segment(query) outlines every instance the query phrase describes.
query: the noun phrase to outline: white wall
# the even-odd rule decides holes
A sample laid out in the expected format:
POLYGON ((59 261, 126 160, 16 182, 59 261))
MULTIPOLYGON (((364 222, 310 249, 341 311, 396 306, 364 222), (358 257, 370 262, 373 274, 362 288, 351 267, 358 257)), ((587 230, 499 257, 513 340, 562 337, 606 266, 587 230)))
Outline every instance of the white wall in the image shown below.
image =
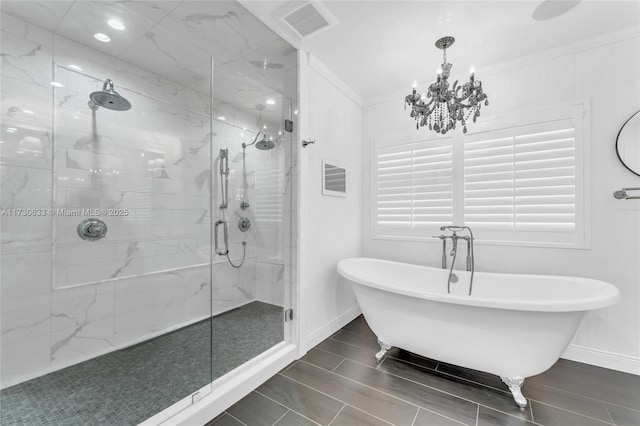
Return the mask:
MULTIPOLYGON (((640 374, 640 201, 621 201, 613 198, 612 193, 623 187, 640 186, 640 179, 623 168, 616 158, 614 146, 616 134, 623 123, 640 106, 640 39, 637 34, 626 32, 596 40, 589 40, 569 48, 543 53, 506 64, 498 64, 490 70, 477 69, 476 75, 482 82, 492 104, 484 108, 481 120, 504 114, 584 99, 591 102, 591 153, 589 203, 591 248, 587 250, 539 248, 483 245, 479 240, 476 250, 476 266, 479 271, 518 272, 523 273, 573 275, 605 280, 617 286, 622 294, 621 302, 612 308, 588 312, 565 356, 572 359, 640 374)), ((415 122, 402 107, 403 93, 399 93, 370 102, 363 110, 364 168, 363 204, 365 208, 363 232, 363 255, 439 267, 441 245, 437 243, 381 240, 371 238, 369 223, 370 186, 367 178, 370 172, 371 144, 372 137, 404 133, 414 128, 415 122)), ((449 59, 461 69, 467 64, 456 64, 455 55, 449 59)))
POLYGON ((298 236, 299 254, 300 348, 302 354, 355 317, 360 312, 349 284, 340 279, 336 271, 337 262, 343 258, 361 255, 362 233, 361 221, 363 213, 361 204, 362 180, 362 111, 357 97, 314 58, 301 50, 299 56, 300 138, 317 142, 304 148, 299 147, 299 219, 298 236), (323 158, 347 168, 347 198, 323 196, 321 189, 321 166, 323 158))

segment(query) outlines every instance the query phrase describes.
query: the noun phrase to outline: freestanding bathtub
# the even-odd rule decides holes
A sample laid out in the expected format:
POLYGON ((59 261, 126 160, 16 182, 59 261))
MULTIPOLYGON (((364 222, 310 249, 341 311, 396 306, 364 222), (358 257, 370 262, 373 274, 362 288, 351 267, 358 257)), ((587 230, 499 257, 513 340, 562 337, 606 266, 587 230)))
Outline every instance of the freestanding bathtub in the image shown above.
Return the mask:
POLYGON ((447 294, 448 270, 369 258, 349 258, 338 262, 338 273, 352 282, 355 294, 366 321, 378 338, 382 350, 375 355, 379 363, 390 346, 395 346, 437 360, 498 375, 510 389, 517 404, 524 408, 527 402, 520 390, 525 378, 545 372, 557 361, 569 344, 586 311, 610 306, 618 302, 620 297, 617 288, 607 282, 575 277, 511 274, 475 272, 472 295, 468 296, 469 272, 455 271, 459 281, 451 284, 451 294, 447 294))

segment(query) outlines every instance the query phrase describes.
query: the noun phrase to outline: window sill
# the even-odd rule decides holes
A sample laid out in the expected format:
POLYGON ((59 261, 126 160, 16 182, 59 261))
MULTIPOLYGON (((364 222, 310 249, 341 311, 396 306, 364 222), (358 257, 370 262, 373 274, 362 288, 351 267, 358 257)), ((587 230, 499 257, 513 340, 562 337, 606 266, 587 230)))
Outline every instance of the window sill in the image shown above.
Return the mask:
MULTIPOLYGON (((529 248, 567 249, 584 250, 591 250, 590 244, 584 243, 579 244, 565 243, 539 242, 511 241, 497 241, 482 239, 474 239, 474 245, 479 246, 503 246, 529 248)), ((405 241, 410 242, 423 242, 436 244, 441 244, 441 240, 437 238, 419 237, 396 236, 370 235, 371 240, 405 241)))

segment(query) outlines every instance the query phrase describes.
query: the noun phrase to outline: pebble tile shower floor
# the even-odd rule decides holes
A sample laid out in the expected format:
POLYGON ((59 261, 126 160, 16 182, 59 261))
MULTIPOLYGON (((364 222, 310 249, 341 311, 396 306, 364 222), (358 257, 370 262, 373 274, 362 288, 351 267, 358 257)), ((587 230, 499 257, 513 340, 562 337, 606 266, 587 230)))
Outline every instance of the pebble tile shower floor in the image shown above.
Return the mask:
POLYGON ((113 352, 0 391, 0 425, 5 426, 11 425, 84 426, 102 425, 117 426, 134 425, 150 417, 203 386, 220 376, 282 341, 284 337, 283 308, 259 302, 253 302, 239 308, 125 349, 113 352))
POLYGON ((493 425, 516 426, 540 425, 549 426, 640 426, 640 377, 615 371, 560 359, 548 372, 526 379, 523 391, 530 405, 522 412, 516 405, 509 391, 497 376, 463 368, 426 358, 395 348, 389 351, 381 364, 377 366, 373 354, 379 350, 375 337, 361 316, 309 351, 302 359, 290 365, 253 392, 210 422, 206 426, 284 426, 307 425, 356 426, 374 425, 449 426, 484 426, 493 425))

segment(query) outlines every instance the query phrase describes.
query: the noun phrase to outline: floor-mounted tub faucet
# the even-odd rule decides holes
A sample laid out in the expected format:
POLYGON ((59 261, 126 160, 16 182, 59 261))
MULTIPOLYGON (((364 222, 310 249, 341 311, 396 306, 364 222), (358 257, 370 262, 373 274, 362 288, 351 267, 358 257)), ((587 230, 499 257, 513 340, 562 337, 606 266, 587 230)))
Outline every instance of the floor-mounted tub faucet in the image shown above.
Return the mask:
POLYGON ((457 243, 458 239, 464 239, 467 243, 466 270, 471 272, 469 291, 469 295, 471 295, 474 275, 474 267, 473 234, 470 228, 465 226, 442 226, 439 230, 443 231, 447 230, 453 233, 449 236, 445 235, 435 236, 435 238, 441 239, 443 243, 442 248, 442 268, 446 270, 447 266, 446 239, 452 239, 452 249, 449 255, 453 257, 448 277, 447 288, 448 293, 450 293, 450 285, 454 276, 453 271, 457 254, 457 243), (456 233, 461 231, 468 230, 469 235, 464 236, 460 236, 456 233))

